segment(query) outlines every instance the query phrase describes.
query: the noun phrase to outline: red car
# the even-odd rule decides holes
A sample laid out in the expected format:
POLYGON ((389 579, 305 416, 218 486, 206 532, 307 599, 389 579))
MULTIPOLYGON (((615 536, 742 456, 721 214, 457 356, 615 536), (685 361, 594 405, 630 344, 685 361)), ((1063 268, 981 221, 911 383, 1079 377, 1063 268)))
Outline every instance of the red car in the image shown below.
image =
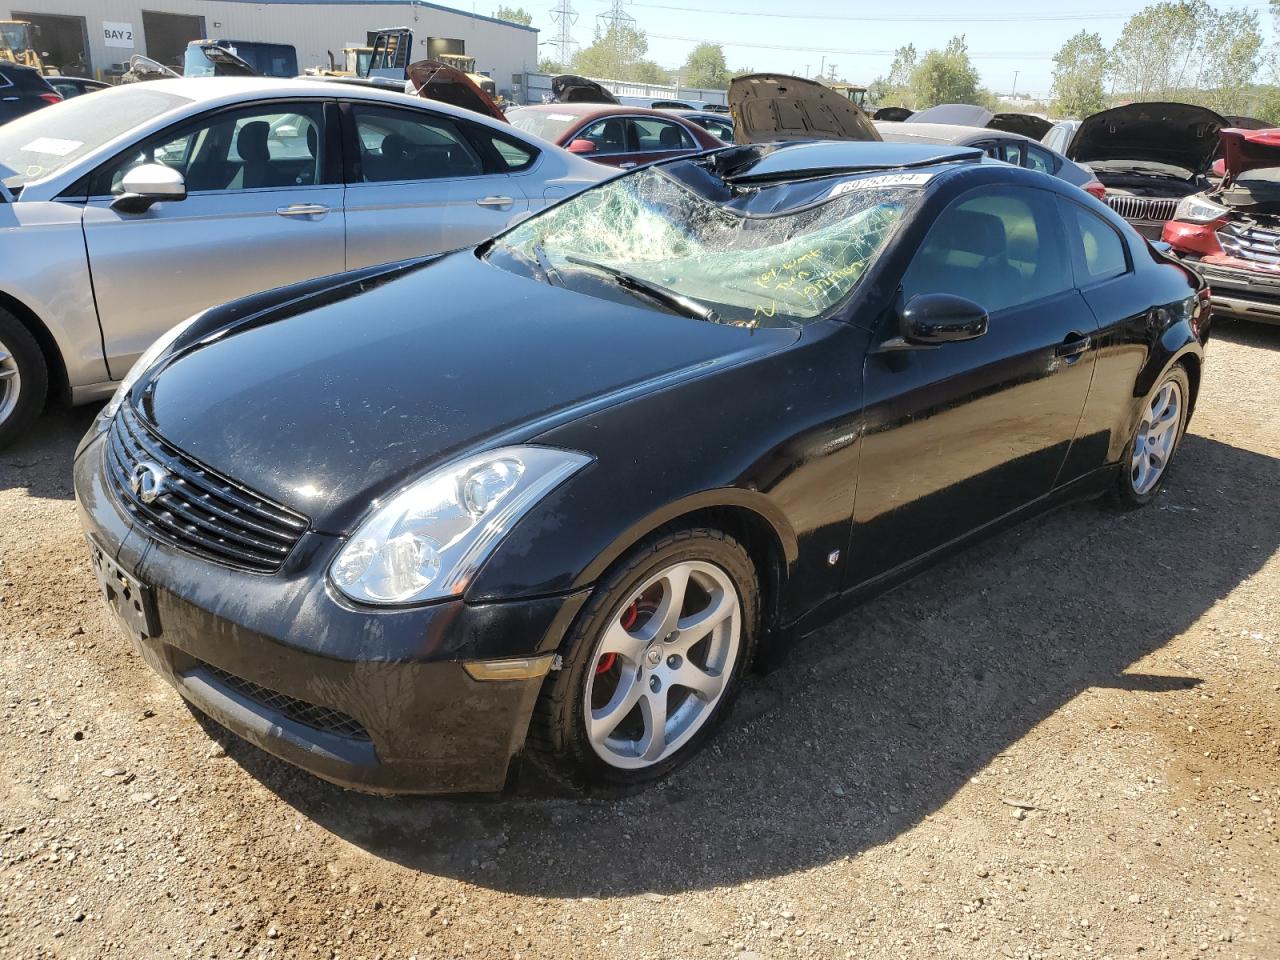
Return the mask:
POLYGON ((724 147, 724 142, 700 126, 668 111, 629 107, 617 104, 580 102, 538 105, 515 108, 508 112, 507 119, 518 128, 602 164, 628 169, 647 163, 724 147))

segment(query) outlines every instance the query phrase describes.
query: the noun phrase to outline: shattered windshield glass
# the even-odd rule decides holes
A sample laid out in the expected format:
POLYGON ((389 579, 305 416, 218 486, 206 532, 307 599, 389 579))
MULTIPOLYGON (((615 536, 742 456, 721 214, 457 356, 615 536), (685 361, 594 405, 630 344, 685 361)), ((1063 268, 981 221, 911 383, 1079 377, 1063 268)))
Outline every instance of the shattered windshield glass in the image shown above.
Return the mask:
POLYGON ((608 182, 523 223, 496 241, 489 258, 506 267, 512 259, 531 275, 588 293, 603 277, 646 300, 703 319, 745 326, 795 326, 824 316, 851 292, 885 245, 919 192, 908 188, 846 179, 803 208, 764 215, 748 215, 702 196, 656 167, 608 182))

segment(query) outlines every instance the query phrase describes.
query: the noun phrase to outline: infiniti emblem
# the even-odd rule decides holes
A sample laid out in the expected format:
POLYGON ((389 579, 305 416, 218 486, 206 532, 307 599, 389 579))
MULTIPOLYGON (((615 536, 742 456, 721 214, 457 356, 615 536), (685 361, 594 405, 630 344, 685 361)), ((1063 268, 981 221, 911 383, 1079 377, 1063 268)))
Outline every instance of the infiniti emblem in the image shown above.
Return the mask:
POLYGON ((165 487, 169 474, 157 464, 144 460, 136 465, 130 478, 130 486, 135 495, 145 504, 151 504, 165 491, 165 487))

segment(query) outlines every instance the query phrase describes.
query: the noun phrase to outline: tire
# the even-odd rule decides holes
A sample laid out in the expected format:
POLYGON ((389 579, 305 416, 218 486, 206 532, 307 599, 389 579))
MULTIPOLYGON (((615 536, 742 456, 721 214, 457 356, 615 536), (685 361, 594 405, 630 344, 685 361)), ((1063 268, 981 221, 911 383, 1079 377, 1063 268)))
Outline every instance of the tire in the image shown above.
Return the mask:
POLYGON ((1142 416, 1123 452, 1112 499, 1121 509, 1134 509, 1147 505, 1156 498, 1163 486, 1187 425, 1191 399, 1190 383, 1185 369, 1180 365, 1172 368, 1144 401, 1142 416), (1151 429, 1154 413, 1159 420, 1168 409, 1165 402, 1170 395, 1176 400, 1176 409, 1171 412, 1168 424, 1157 436, 1151 429), (1153 478, 1149 471, 1155 470, 1159 467, 1153 478))
POLYGON ((48 372, 46 362, 39 345, 26 327, 12 314, 0 307, 0 449, 5 447, 23 435, 44 406, 48 390, 48 372))
POLYGON ((698 528, 661 532, 630 551, 603 577, 561 647, 562 668, 548 676, 533 713, 528 742, 530 757, 552 780, 576 790, 635 787, 664 777, 695 755, 726 715, 750 667, 760 631, 760 593, 755 566, 746 550, 735 540, 716 529, 698 528), (668 596, 688 570, 682 610, 671 617, 668 596), (661 754, 651 733, 655 710, 668 709, 661 754), (686 626, 669 630, 677 617, 686 626), (625 707, 631 695, 636 698, 632 709, 625 707), (702 694, 682 681, 696 682, 702 694), (601 649, 611 645, 627 653, 601 649), (600 733, 613 728, 612 738, 600 733))

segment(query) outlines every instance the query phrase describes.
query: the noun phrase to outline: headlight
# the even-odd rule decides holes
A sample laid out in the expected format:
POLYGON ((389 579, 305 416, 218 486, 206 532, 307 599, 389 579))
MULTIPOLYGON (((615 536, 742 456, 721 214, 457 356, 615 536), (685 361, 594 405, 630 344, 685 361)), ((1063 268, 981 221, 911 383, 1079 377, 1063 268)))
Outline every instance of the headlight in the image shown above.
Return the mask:
POLYGON ((482 453, 432 472, 377 508, 353 535, 330 566, 330 577, 339 591, 352 600, 375 604, 405 604, 461 595, 480 566, 513 525, 548 492, 592 460, 585 454, 545 447, 515 446, 482 453))
POLYGON ((1202 193, 1183 198, 1176 207, 1173 219, 1196 223, 1209 223, 1227 215, 1228 209, 1209 200, 1202 193))
POLYGON ((133 386, 142 375, 201 314, 197 314, 178 323, 163 334, 140 356, 127 373, 110 400, 100 415, 101 422, 105 422, 113 417, 133 386))

